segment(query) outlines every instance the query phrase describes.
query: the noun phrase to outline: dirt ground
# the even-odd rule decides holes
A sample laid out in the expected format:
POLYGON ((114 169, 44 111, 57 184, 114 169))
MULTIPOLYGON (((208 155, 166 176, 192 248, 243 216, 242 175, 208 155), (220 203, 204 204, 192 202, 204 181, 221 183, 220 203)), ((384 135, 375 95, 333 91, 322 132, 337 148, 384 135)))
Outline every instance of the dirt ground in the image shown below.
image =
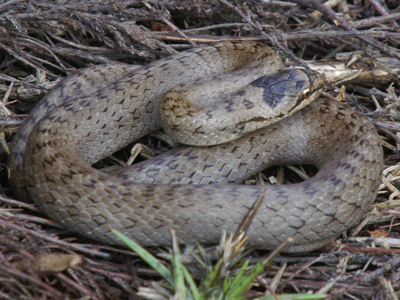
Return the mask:
MULTIPOLYGON (((399 107, 400 41, 400 3, 395 0, 381 1, 377 0, 331 1, 325 6, 316 0, 262 1, 207 0, 203 1, 142 1, 138 0, 114 1, 44 1, 9 0, 0 2, 0 53, 1 141, 0 250, 0 299, 137 299, 136 293, 138 286, 150 286, 150 281, 160 279, 139 258, 128 250, 89 241, 60 228, 26 199, 16 199, 8 183, 7 148, 19 126, 38 100, 63 78, 77 70, 95 64, 122 62, 132 64, 146 64, 179 51, 205 44, 231 40, 247 40, 264 42, 280 52, 287 60, 287 66, 306 63, 311 67, 324 72, 332 81, 323 96, 336 98, 351 105, 369 117, 381 134, 385 155, 385 168, 379 193, 375 204, 356 228, 352 228, 334 244, 310 253, 282 255, 256 279, 256 288, 248 294, 249 299, 258 297, 272 286, 277 294, 313 292, 327 293, 330 299, 398 299, 400 292, 399 186, 398 145, 400 141, 399 107), (278 284, 271 282, 276 275, 278 284), (339 69, 341 78, 336 78, 339 69)), ((298 181, 298 171, 276 168, 258 177, 281 176, 282 170, 285 174, 283 182, 298 181)), ((267 253, 255 250, 249 257, 254 263, 267 253)))

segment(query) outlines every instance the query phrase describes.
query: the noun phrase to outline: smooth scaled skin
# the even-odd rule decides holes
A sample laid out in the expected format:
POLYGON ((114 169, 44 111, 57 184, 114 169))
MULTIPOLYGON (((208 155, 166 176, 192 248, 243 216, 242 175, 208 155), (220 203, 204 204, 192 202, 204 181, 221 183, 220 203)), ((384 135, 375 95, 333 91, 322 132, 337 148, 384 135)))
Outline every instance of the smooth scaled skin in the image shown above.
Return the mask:
MULTIPOLYGON (((292 252, 309 251, 327 244, 363 217, 376 197, 383 164, 382 148, 376 131, 367 118, 345 105, 331 101, 319 99, 280 122, 248 134, 241 133, 239 139, 217 146, 193 147, 179 147, 167 153, 118 173, 106 174, 92 168, 92 164, 139 138, 160 128, 159 103, 167 91, 190 84, 204 78, 209 83, 217 78, 229 85, 223 74, 238 73, 242 76, 249 69, 265 65, 260 77, 247 80, 248 86, 235 88, 234 94, 260 89, 256 96, 246 97, 248 108, 258 96, 269 107, 278 107, 281 102, 294 93, 302 94, 293 107, 298 107, 316 91, 310 93, 304 79, 296 81, 297 75, 282 84, 300 82, 294 90, 273 85, 263 89, 259 87, 261 78, 272 75, 283 68, 282 59, 272 50, 258 42, 227 42, 209 46, 203 46, 176 54, 142 67, 119 65, 92 67, 72 75, 62 82, 40 102, 27 119, 14 139, 9 162, 13 191, 22 198, 31 197, 39 207, 54 220, 70 230, 105 243, 122 244, 108 229, 111 227, 123 232, 144 246, 158 246, 171 244, 168 227, 174 227, 181 242, 189 242, 195 239, 202 243, 218 243, 223 229, 233 233, 265 186, 246 186, 237 184, 265 167, 277 164, 310 163, 320 168, 318 174, 308 181, 287 186, 269 186, 260 208, 249 230, 249 242, 259 248, 271 249, 289 237, 293 237, 296 243, 284 250, 292 252), (275 93, 274 97, 265 91, 269 89, 275 93)), ((260 118, 256 117, 243 123, 259 123, 260 118)))

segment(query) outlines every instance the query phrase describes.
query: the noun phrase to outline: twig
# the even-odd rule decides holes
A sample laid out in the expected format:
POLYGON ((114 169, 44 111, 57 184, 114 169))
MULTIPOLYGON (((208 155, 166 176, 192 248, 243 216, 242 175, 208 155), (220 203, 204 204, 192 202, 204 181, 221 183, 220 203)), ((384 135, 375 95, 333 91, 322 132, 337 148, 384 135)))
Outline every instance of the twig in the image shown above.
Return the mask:
POLYGON ((359 21, 355 21, 351 23, 354 28, 357 28, 370 27, 374 25, 381 24, 392 21, 400 19, 400 12, 399 12, 379 17, 373 17, 366 19, 361 20, 359 21))
MULTIPOLYGON (((306 30, 300 30, 295 32, 285 34, 285 39, 289 41, 303 40, 307 39, 316 41, 322 39, 336 39, 339 37, 359 37, 364 35, 384 39, 400 39, 400 33, 392 32, 364 31, 348 31, 336 30, 324 31, 312 30, 314 31, 306 30)), ((191 37, 191 40, 201 43, 214 43, 218 42, 239 40, 254 41, 264 41, 272 38, 280 41, 284 40, 282 34, 271 33, 268 38, 264 35, 247 36, 239 37, 228 36, 226 37, 206 35, 197 36, 191 37)), ((155 38, 177 42, 182 42, 186 40, 171 32, 154 32, 155 38)))
MULTIPOLYGON (((323 13, 328 19, 336 25, 341 27, 349 31, 356 31, 351 25, 341 18, 331 9, 320 3, 313 0, 289 0, 292 2, 299 4, 299 5, 316 9, 323 13)), ((400 53, 396 52, 380 42, 376 41, 369 37, 360 35, 358 38, 371 45, 377 48, 391 56, 400 59, 400 53)))
POLYGON ((109 254, 99 251, 100 250, 89 249, 77 244, 71 244, 50 236, 46 234, 42 234, 36 231, 28 229, 4 220, 0 220, 0 222, 3 226, 11 228, 22 232, 27 233, 47 241, 50 241, 54 243, 65 247, 74 249, 81 252, 89 254, 94 256, 98 256, 106 258, 109 257, 109 254))
MULTIPOLYGON (((303 61, 294 55, 293 52, 284 47, 277 41, 276 37, 272 37, 266 34, 263 30, 259 23, 256 23, 252 21, 250 17, 246 16, 235 6, 229 3, 228 1, 224 0, 218 0, 223 3, 232 9, 237 12, 237 13, 241 18, 247 22, 255 29, 260 32, 262 36, 268 40, 276 47, 282 51, 295 62, 302 66, 306 68, 308 68, 307 64, 303 61)), ((280 38, 284 39, 283 36, 280 38)))
MULTIPOLYGON (((198 45, 194 42, 184 33, 172 23, 167 19, 164 16, 160 15, 159 18, 166 24, 176 31, 190 43, 193 47, 197 47, 198 45)), ((143 4, 148 8, 153 11, 154 11, 150 4, 145 1, 143 1, 143 4)))
MULTIPOLYGON (((380 1, 374 0, 369 0, 369 1, 374 7, 381 15, 385 16, 389 15, 389 13, 387 9, 380 1)), ((391 23, 392 26, 398 26, 397 22, 396 22, 392 20, 391 23)))

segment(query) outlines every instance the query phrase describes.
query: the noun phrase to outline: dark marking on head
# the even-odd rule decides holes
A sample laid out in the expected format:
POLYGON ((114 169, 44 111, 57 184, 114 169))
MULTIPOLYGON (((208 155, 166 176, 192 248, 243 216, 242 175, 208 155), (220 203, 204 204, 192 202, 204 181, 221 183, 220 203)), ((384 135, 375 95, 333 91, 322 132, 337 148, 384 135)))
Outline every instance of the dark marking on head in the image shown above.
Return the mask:
MULTIPOLYGON (((277 85, 279 90, 280 88, 280 92, 276 93, 278 91, 272 91, 273 84, 270 83, 271 76, 265 76, 267 77, 262 77, 256 80, 251 83, 252 86, 261 88, 264 90, 263 95, 263 101, 267 104, 272 108, 274 108, 280 103, 282 98, 284 97, 284 93, 286 88, 284 84, 277 85)), ((275 84, 274 89, 276 86, 275 84)))
POLYGON ((302 69, 302 71, 306 74, 307 74, 309 81, 310 85, 314 87, 315 81, 317 78, 315 71, 308 69, 302 69))
POLYGON ((297 81, 296 84, 296 90, 299 91, 303 91, 308 85, 308 83, 304 81, 297 81))

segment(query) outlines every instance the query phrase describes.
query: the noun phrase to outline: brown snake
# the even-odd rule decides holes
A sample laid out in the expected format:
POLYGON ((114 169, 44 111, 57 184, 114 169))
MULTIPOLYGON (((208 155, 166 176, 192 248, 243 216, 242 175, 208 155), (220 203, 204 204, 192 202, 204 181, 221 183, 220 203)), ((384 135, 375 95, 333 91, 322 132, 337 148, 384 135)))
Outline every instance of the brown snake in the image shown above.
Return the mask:
POLYGON ((272 248, 290 236, 296 242, 285 251, 309 251, 327 244, 357 222, 366 213, 376 196, 383 164, 383 155, 378 135, 369 120, 351 108, 336 102, 320 99, 278 123, 248 134, 250 130, 264 126, 271 120, 258 112, 261 108, 253 108, 255 103, 261 103, 267 110, 285 104, 275 116, 278 120, 301 108, 309 97, 316 96, 321 86, 321 76, 310 71, 291 70, 270 76, 282 67, 282 62, 275 52, 259 43, 245 42, 227 43, 205 46, 176 54, 143 67, 132 67, 123 65, 99 66, 75 73, 62 82, 40 102, 27 119, 14 140, 9 161, 12 188, 21 197, 30 197, 49 216, 64 227, 99 241, 120 244, 108 227, 118 229, 146 247, 171 244, 168 227, 174 227, 180 240, 184 242, 197 241, 205 243, 218 243, 223 229, 233 233, 251 207, 264 190, 264 186, 236 185, 241 181, 271 165, 308 163, 320 168, 316 176, 304 182, 291 185, 269 187, 248 233, 250 243, 260 248, 272 248), (199 98, 211 98, 212 109, 201 113, 204 117, 217 115, 215 96, 221 93, 220 86, 228 87, 227 95, 223 97, 222 111, 230 113, 237 124, 211 125, 219 131, 211 135, 212 144, 221 143, 215 140, 220 136, 226 141, 236 136, 237 140, 218 146, 194 147, 178 147, 155 158, 111 175, 93 169, 90 165, 142 136, 161 128, 158 115, 161 110, 181 112, 172 125, 165 125, 166 131, 180 139, 179 127, 186 124, 195 131, 182 137, 183 141, 195 135, 196 143, 204 143, 203 133, 209 133, 209 128, 205 129, 185 115, 195 115, 198 111, 190 108, 188 113, 181 113, 182 105, 166 101, 195 91, 194 95, 199 98), (230 99, 233 94, 245 102, 237 104, 230 99), (161 97, 172 88, 172 92, 163 97, 163 109, 158 108, 161 97), (264 77, 273 80, 273 84, 265 82, 264 77), (239 113, 233 114, 233 108, 240 108, 239 113), (200 87, 193 87, 191 82, 198 82, 200 87), (252 109, 253 115, 244 117, 252 109))

